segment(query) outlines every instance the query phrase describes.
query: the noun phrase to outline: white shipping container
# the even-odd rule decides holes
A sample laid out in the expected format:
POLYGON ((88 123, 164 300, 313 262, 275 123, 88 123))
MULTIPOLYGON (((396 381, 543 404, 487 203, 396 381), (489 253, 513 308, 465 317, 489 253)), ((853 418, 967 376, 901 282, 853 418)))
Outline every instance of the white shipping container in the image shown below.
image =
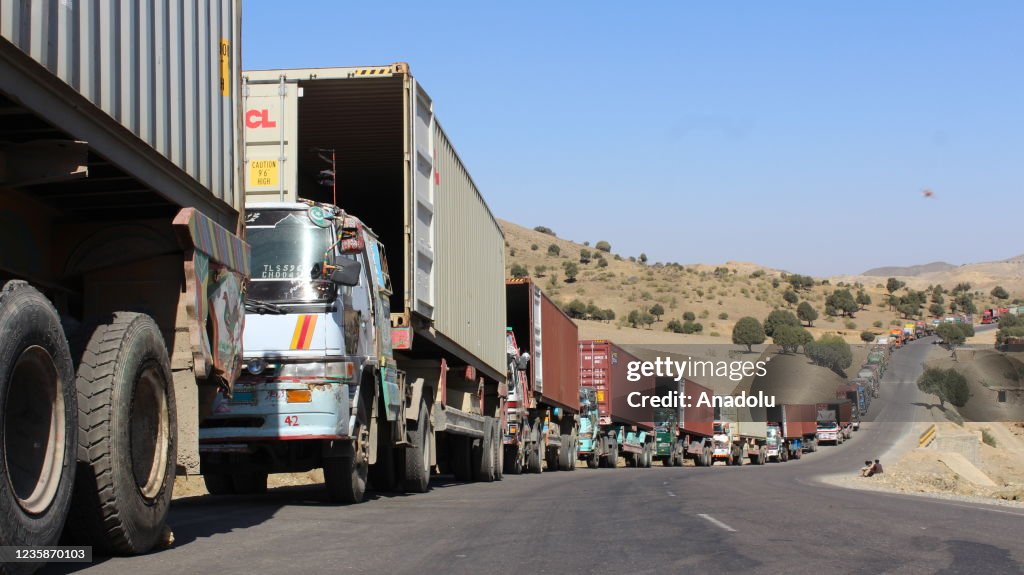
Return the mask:
MULTIPOLYGON (((233 0, 0 0, 0 34, 9 44, 0 40, 0 89, 75 137, 87 141, 96 151, 180 206, 197 206, 233 230, 233 217, 242 207, 239 178, 241 139, 239 104, 241 1, 233 0), (37 99, 24 78, 43 75, 21 63, 10 51, 12 44, 192 178, 167 173, 166 166, 132 165, 133 156, 106 142, 107 132, 96 131, 88 122, 89 110, 75 109, 76 102, 60 102, 70 107, 66 113, 54 102, 37 99)), ((117 146, 133 147, 133 142, 117 141, 117 146)))

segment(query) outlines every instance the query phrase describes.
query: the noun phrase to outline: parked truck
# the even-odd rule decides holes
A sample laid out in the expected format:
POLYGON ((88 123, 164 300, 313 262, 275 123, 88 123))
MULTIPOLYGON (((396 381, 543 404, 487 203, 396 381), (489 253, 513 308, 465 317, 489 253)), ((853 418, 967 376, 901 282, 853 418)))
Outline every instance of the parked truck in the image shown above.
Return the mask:
POLYGON ((63 2, 0 2, 0 256, 0 459, 0 546, 54 546, 67 522, 67 541, 121 554, 143 553, 170 536, 165 524, 176 472, 199 473, 198 422, 217 389, 230 390, 241 366, 242 284, 249 271, 248 247, 243 239, 241 174, 240 1, 210 0, 199 15, 191 5, 171 2, 156 12, 147 3, 63 2))
POLYGON ((433 101, 404 64, 374 67, 254 71, 244 72, 246 131, 246 218, 254 268, 247 295, 245 371, 233 394, 222 394, 201 427, 202 470, 212 493, 264 491, 267 474, 323 468, 329 499, 349 503, 362 501, 368 481, 380 490, 426 491, 434 469, 464 481, 500 479, 502 472, 502 433, 509 359, 506 347, 504 238, 497 223, 433 113, 433 101))
POLYGON ((729 465, 741 465, 748 459, 753 464, 765 464, 768 458, 767 427, 764 409, 751 410, 745 407, 732 407, 724 405, 715 409, 713 461, 722 461, 729 465))
MULTIPOLYGON (((505 472, 515 474, 525 471, 539 474, 545 461, 549 471, 575 469, 579 432, 580 407, 579 396, 578 329, 574 322, 550 300, 536 284, 527 278, 508 280, 506 284, 506 317, 510 350, 519 348, 528 355, 519 364, 519 376, 509 381, 505 423, 503 434, 505 472)), ((510 352, 510 358, 515 358, 515 352, 510 352)))
POLYGON ((835 445, 840 445, 852 435, 852 405, 850 401, 845 399, 834 402, 819 403, 816 405, 817 419, 817 437, 818 443, 831 443, 835 445))
POLYGON ((780 404, 766 409, 767 430, 766 428, 767 459, 779 462, 784 462, 790 459, 800 459, 804 453, 816 451, 817 447, 816 432, 815 405, 809 404, 780 404))
POLYGON ((643 376, 633 383, 627 379, 627 364, 638 359, 608 340, 585 340, 578 343, 580 374, 580 386, 593 390, 593 401, 598 407, 597 427, 592 427, 593 419, 581 419, 578 458, 592 468, 601 467, 616 467, 620 454, 630 467, 650 467, 655 451, 654 416, 652 408, 633 408, 628 405, 628 396, 630 392, 652 393, 655 388, 654 377, 643 376))
POLYGON ((714 408, 710 405, 699 401, 701 397, 712 398, 711 390, 690 380, 683 379, 677 382, 672 378, 657 378, 657 396, 664 396, 669 392, 676 392, 689 400, 678 408, 658 408, 654 410, 656 423, 657 445, 656 459, 660 460, 665 466, 682 466, 685 459, 691 459, 696 466, 710 466, 713 460, 714 408))

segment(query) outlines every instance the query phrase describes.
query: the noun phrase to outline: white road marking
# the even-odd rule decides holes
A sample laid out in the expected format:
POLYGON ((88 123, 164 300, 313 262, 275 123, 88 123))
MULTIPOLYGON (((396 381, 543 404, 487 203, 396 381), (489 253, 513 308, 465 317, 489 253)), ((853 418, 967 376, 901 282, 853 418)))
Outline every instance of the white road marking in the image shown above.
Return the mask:
POLYGON ((736 532, 737 530, 731 527, 718 519, 714 518, 707 514, 697 514, 697 516, 702 518, 710 522, 720 528, 729 532, 736 532))
POLYGON ((675 494, 671 492, 666 492, 669 497, 676 497, 676 494, 675 494))

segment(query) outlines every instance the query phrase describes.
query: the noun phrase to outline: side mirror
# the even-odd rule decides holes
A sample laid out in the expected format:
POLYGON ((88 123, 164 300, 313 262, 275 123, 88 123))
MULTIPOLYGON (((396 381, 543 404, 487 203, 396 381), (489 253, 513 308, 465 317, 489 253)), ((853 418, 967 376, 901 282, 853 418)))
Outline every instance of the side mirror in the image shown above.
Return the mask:
POLYGON ((330 281, 337 285, 346 286, 355 286, 359 284, 359 278, 361 270, 361 265, 358 261, 346 258, 341 258, 337 266, 332 272, 330 277, 330 281))
POLYGON ((518 367, 521 371, 527 369, 530 359, 529 353, 523 353, 518 359, 518 367))

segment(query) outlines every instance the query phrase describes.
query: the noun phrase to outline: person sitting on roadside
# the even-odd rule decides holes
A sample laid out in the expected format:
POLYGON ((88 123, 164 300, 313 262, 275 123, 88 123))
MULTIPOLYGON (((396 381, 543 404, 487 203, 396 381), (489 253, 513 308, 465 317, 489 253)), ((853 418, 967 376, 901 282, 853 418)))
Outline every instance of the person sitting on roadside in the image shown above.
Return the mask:
POLYGON ((865 466, 861 468, 861 477, 871 477, 874 472, 874 466, 870 460, 865 462, 865 466))
POLYGON ((879 459, 875 459, 873 464, 872 467, 872 475, 881 474, 883 473, 883 469, 880 463, 879 459))

